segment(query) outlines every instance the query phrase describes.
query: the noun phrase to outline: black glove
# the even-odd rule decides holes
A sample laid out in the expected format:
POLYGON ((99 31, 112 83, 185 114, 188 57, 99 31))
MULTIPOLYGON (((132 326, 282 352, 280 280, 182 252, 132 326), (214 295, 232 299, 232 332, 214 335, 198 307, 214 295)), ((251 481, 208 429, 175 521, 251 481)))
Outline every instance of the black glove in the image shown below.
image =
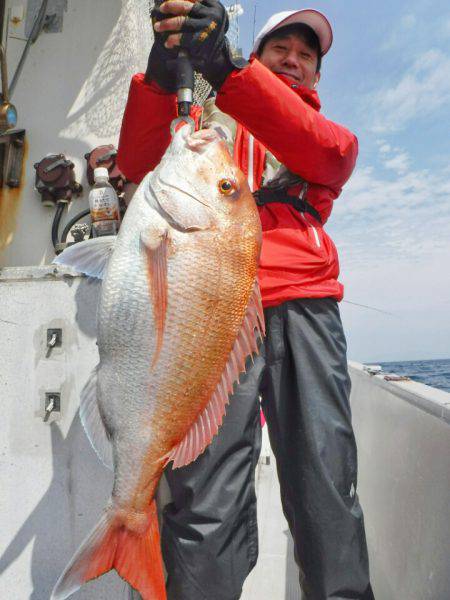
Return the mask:
POLYGON ((194 69, 202 74, 216 91, 220 88, 229 74, 237 68, 242 68, 249 63, 240 59, 234 59, 231 54, 228 41, 225 35, 228 30, 229 22, 227 13, 223 5, 217 0, 200 0, 194 4, 181 30, 182 36, 180 46, 188 50, 194 69))
MULTIPOLYGON (((231 53, 229 43, 225 35, 229 26, 228 14, 222 4, 217 0, 203 0, 195 2, 181 30, 181 38, 180 47, 188 50, 194 69, 203 75, 215 90, 220 89, 228 75, 234 70, 244 68, 248 63, 243 59, 233 57, 231 53)), ((176 92, 176 60, 179 48, 168 49, 164 45, 169 36, 175 32, 155 33, 155 41, 150 54, 145 77, 146 82, 153 80, 161 87, 169 92, 176 92)), ((172 17, 171 15, 163 14, 156 7, 152 12, 152 19, 153 23, 172 17)))
MULTIPOLYGON (((172 49, 167 49, 164 45, 170 33, 160 33, 154 32, 154 43, 151 49, 144 80, 148 83, 153 80, 162 88, 167 91, 173 93, 176 91, 176 78, 175 74, 176 64, 175 60, 178 54, 178 48, 172 49)), ((168 16, 164 15, 154 8, 151 14, 153 24, 164 19, 168 16)))
POLYGON ((241 57, 233 57, 228 40, 224 37, 224 42, 217 52, 208 59, 197 62, 193 61, 195 70, 201 73, 203 77, 207 80, 214 90, 218 91, 222 86, 228 76, 231 72, 245 68, 250 63, 241 57))

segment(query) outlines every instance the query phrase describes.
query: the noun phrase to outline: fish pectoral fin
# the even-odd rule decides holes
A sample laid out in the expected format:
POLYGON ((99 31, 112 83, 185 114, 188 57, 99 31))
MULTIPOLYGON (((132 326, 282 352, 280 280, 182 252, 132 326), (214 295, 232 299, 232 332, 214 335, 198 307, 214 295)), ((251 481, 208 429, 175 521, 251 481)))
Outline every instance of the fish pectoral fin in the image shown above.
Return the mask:
POLYGON ((79 412, 81 421, 86 434, 92 446, 98 457, 108 469, 113 470, 113 458, 112 445, 104 424, 98 405, 97 392, 98 366, 92 373, 83 389, 81 396, 80 410, 79 412))
POLYGON ((114 249, 117 237, 115 236, 105 236, 77 243, 67 248, 58 256, 54 259, 53 263, 72 267, 79 272, 99 279, 103 279, 105 274, 109 259, 114 249))
POLYGON ((158 221, 152 223, 152 226, 148 227, 141 232, 140 236, 141 242, 147 251, 155 251, 160 247, 162 243, 168 240, 170 231, 168 224, 164 221, 158 219, 158 221))
POLYGON ((234 383, 239 381, 240 374, 244 372, 247 358, 259 352, 259 342, 265 334, 264 316, 258 282, 255 283, 250 301, 240 330, 220 380, 208 404, 191 427, 185 437, 170 453, 167 457, 167 463, 173 460, 173 469, 182 467, 192 462, 204 451, 218 431, 226 411, 226 406, 229 402, 229 395, 233 393, 234 383))
POLYGON ((155 354, 153 358, 152 367, 155 366, 160 354, 163 342, 168 301, 168 278, 167 274, 168 266, 168 251, 170 242, 169 233, 169 228, 160 227, 151 229, 141 232, 141 242, 145 253, 148 273, 148 278, 152 301, 154 318, 157 337, 155 354))

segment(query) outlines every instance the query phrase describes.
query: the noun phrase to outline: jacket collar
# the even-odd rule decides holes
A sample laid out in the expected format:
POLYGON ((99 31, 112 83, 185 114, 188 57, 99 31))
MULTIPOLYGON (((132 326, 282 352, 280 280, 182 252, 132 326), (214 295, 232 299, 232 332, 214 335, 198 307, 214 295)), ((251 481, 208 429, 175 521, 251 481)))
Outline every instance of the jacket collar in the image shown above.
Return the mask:
POLYGON ((283 75, 275 74, 277 77, 287 85, 308 104, 318 112, 320 111, 321 107, 321 103, 317 92, 306 87, 295 83, 289 78, 283 75))

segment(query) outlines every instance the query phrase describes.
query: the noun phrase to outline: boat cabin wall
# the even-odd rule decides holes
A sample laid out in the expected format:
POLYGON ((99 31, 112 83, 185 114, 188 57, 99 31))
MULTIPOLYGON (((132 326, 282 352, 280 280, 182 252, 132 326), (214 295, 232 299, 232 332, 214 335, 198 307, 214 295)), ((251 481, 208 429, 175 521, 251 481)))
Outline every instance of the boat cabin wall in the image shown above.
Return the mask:
MULTIPOLYGON (((117 144, 122 116, 132 75, 145 69, 152 38, 148 0, 50 0, 48 7, 61 9, 62 30, 58 32, 42 32, 30 49, 26 62, 11 100, 18 110, 18 128, 26 129, 26 140, 24 168, 19 189, 11 189, 6 186, 0 189, 0 267, 17 266, 36 266, 50 263, 54 259, 51 231, 55 208, 42 206, 40 196, 35 189, 35 164, 49 154, 64 154, 75 166, 76 181, 83 185, 83 193, 80 198, 75 198, 64 212, 61 227, 88 205, 89 186, 86 179, 86 162, 84 155, 99 145, 117 144)), ((6 0, 3 31, 3 43, 6 47, 9 79, 11 81, 25 46, 31 11, 36 14, 41 0, 6 0), (17 12, 21 17, 20 5, 23 18, 17 22, 17 12)))

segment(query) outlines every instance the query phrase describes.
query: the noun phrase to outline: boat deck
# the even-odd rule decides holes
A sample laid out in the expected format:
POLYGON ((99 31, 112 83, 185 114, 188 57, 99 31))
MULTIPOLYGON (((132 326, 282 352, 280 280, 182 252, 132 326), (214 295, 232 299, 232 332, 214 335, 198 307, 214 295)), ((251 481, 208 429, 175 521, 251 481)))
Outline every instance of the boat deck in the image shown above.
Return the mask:
MULTIPOLYGON (((1 338, 5 348, 0 369, 3 417, 0 421, 0 481, 6 482, 0 493, 0 597, 18 600, 48 600, 55 582, 78 546, 96 523, 110 495, 113 476, 99 462, 86 437, 77 415, 81 390, 98 360, 95 320, 99 284, 53 267, 4 269, 0 272, 1 338), (61 393, 60 411, 45 419, 45 392, 61 393), (47 335, 49 329, 62 328, 65 342, 48 356, 47 335)), ((448 546, 450 535, 448 474, 450 470, 450 394, 410 381, 387 381, 382 374, 371 376, 356 362, 349 367, 352 379, 352 409, 359 456, 359 494, 365 515, 373 586, 377 600, 447 600, 450 596, 450 576, 448 546)), ((267 466, 263 459, 271 454, 265 439, 258 474, 258 489, 260 549, 258 564, 246 580, 242 600, 301 600, 297 569, 293 560, 292 543, 281 511, 277 478, 273 457, 267 466)), ((114 572, 85 585, 73 596, 73 600, 106 600, 131 598, 127 586, 114 572)))
POLYGON ((257 477, 258 511, 259 543, 259 556, 257 564, 246 580, 241 600, 302 600, 302 595, 300 589, 298 577, 298 569, 294 560, 292 538, 286 521, 282 512, 279 487, 274 457, 270 454, 263 456, 258 468, 257 477), (270 464, 264 464, 267 455, 270 460, 270 464))

